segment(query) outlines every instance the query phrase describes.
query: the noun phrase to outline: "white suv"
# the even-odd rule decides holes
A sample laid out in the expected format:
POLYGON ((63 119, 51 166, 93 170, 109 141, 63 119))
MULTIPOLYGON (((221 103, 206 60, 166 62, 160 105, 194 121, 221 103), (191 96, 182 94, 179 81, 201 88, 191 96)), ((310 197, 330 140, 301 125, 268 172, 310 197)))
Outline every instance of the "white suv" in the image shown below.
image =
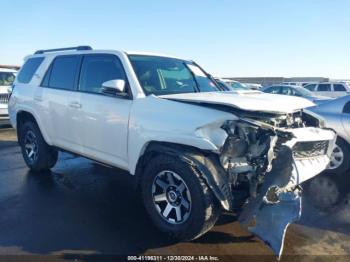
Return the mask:
POLYGON ((193 61, 160 55, 131 52, 93 50, 89 47, 82 47, 38 51, 25 59, 25 63, 16 79, 9 107, 11 123, 17 130, 19 141, 26 164, 35 172, 53 167, 57 160, 58 150, 68 151, 127 171, 135 177, 145 207, 151 219, 159 229, 181 240, 190 240, 198 237, 210 229, 216 222, 222 209, 240 213, 239 220, 245 225, 256 219, 255 226, 248 229, 269 244, 277 254, 281 255, 286 226, 299 218, 301 210, 300 183, 322 172, 328 165, 335 139, 334 132, 321 128, 322 121, 315 115, 302 109, 314 104, 302 98, 247 92, 219 92, 215 81, 193 61))
POLYGON ((8 109, 8 101, 11 91, 11 86, 15 79, 15 75, 17 71, 15 70, 4 68, 0 68, 0 125, 3 124, 8 124, 9 122, 8 109))
POLYGON ((350 94, 350 88, 348 84, 344 82, 323 82, 319 83, 315 83, 309 84, 303 87, 314 93, 318 95, 326 96, 334 98, 347 95, 350 94))

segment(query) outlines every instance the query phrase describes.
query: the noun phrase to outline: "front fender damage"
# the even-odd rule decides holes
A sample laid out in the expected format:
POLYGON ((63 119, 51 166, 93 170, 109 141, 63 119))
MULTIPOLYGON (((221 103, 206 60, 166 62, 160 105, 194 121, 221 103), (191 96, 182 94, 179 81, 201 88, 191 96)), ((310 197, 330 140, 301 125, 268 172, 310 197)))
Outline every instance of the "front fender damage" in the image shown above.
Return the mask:
POLYGON ((301 190, 297 184, 298 180, 298 174, 293 164, 292 150, 286 146, 282 146, 273 162, 271 171, 266 174, 265 180, 257 197, 244 206, 239 217, 239 222, 248 227, 249 231, 256 235, 271 247, 271 248, 279 258, 282 254, 285 235, 288 225, 300 219, 302 206, 301 203, 301 190), (247 225, 253 224, 251 227, 247 225))

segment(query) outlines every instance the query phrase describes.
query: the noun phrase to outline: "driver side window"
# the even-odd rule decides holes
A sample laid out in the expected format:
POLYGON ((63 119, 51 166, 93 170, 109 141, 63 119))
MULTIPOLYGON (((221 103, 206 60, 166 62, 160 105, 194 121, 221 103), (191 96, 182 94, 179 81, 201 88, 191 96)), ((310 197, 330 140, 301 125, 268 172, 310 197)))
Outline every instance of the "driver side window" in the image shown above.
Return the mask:
POLYGON ((84 92, 102 94, 102 84, 110 80, 123 80, 127 82, 126 76, 122 65, 118 57, 111 55, 88 55, 84 56, 81 69, 81 74, 80 79, 79 90, 84 92))

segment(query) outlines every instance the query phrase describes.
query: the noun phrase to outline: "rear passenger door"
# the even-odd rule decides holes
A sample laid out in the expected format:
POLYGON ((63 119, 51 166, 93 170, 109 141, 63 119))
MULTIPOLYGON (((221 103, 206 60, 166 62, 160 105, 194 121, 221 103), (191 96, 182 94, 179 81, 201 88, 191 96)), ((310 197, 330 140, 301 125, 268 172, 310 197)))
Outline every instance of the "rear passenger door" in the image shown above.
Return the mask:
POLYGON ((339 97, 342 96, 347 95, 347 90, 343 84, 339 83, 335 84, 333 84, 334 95, 335 97, 339 97))
POLYGON ((41 90, 42 93, 40 99, 46 109, 44 113, 45 125, 49 131, 49 134, 54 145, 73 152, 81 153, 81 148, 80 146, 82 142, 79 136, 75 133, 74 126, 78 116, 77 111, 79 108, 79 93, 76 91, 78 82, 78 74, 81 60, 81 56, 77 55, 62 55, 55 58, 51 64, 44 77, 41 90))
POLYGON ((317 94, 320 95, 331 97, 334 97, 334 92, 332 92, 332 85, 329 83, 322 83, 318 85, 317 90, 317 94))
POLYGON ((121 79, 128 83, 128 81, 120 59, 116 55, 108 54, 92 54, 83 56, 80 74, 79 89, 81 109, 77 110, 78 116, 74 124, 74 131, 79 135, 84 152, 84 155, 107 164, 127 169, 127 149, 128 123, 130 110, 132 103, 131 93, 127 96, 113 96, 107 95, 102 92, 102 84, 107 81, 121 79))

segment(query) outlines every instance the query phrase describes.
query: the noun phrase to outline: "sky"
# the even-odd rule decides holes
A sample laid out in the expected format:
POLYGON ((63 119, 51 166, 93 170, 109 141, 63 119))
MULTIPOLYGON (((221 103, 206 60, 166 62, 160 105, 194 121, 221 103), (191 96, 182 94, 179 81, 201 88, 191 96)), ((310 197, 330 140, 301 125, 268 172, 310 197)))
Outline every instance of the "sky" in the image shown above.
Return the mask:
POLYGON ((301 76, 318 76, 342 79, 350 79, 350 0, 172 0, 61 0, 57 1, 37 0, 1 1, 0 64, 16 64, 21 65, 25 56, 32 53, 36 50, 81 45, 89 45, 96 49, 136 50, 163 53, 194 60, 213 75, 223 77, 281 76, 286 77, 301 76))

